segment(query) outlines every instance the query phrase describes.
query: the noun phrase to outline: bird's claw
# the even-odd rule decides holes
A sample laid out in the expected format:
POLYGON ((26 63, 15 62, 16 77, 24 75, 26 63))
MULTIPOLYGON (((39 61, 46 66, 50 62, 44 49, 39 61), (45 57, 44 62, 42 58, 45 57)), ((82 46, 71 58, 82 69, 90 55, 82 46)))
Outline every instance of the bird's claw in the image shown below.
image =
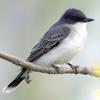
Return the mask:
POLYGON ((79 66, 71 65, 73 64, 68 63, 68 64, 72 69, 75 74, 78 74, 78 70, 79 66))
POLYGON ((59 66, 55 65, 52 65, 53 68, 55 68, 56 72, 59 73, 59 68, 60 70, 59 66))
POLYGON ((77 73, 78 75, 78 70, 79 66, 71 66, 71 67, 76 75, 77 73))

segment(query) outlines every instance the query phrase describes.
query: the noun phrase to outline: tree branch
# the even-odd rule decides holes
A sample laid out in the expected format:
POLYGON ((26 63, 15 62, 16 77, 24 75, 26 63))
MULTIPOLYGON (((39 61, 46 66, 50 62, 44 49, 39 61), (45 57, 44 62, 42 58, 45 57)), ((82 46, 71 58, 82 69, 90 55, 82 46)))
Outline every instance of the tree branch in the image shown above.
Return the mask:
MULTIPOLYGON (((66 73, 75 74, 75 73, 71 67, 66 64, 66 66, 65 67, 61 67, 61 64, 59 68, 58 67, 58 72, 56 69, 52 67, 45 67, 37 65, 34 64, 21 59, 20 58, 7 53, 1 52, 0 53, 0 58, 1 58, 14 64, 18 66, 20 66, 34 71, 39 72, 53 74, 65 74, 66 73)), ((94 75, 90 73, 92 72, 91 71, 89 67, 82 67, 84 66, 80 67, 77 69, 77 73, 79 74, 90 75, 94 75)))

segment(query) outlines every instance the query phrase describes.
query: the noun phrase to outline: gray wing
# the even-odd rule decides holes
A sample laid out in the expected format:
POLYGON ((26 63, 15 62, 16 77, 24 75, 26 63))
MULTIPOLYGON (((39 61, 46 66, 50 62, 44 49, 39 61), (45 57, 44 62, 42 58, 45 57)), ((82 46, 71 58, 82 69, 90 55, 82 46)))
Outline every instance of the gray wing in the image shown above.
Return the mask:
POLYGON ((62 24, 62 26, 54 27, 56 28, 51 28, 43 37, 37 45, 33 47, 29 57, 28 56, 27 61, 33 62, 34 61, 43 55, 48 52, 55 47, 60 44, 60 43, 63 39, 67 37, 70 31, 71 30, 67 27, 64 27, 62 24))

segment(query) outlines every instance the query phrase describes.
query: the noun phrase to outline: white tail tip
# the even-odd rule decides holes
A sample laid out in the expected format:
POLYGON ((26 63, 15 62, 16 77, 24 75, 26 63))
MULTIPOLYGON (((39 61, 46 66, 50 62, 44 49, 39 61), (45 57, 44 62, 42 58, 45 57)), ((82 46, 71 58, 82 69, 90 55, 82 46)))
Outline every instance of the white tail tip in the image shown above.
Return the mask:
POLYGON ((17 88, 11 88, 10 86, 10 88, 6 86, 2 89, 2 92, 6 93, 10 93, 16 89, 17 88))

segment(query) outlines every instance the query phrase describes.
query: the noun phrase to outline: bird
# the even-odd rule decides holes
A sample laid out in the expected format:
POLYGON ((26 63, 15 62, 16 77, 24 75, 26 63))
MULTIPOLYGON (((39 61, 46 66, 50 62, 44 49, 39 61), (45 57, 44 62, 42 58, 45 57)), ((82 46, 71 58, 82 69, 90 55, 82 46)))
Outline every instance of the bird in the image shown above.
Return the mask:
MULTIPOLYGON (((66 10, 62 15, 49 29, 32 49, 30 53, 30 54, 26 60, 26 61, 31 62, 35 64, 40 65, 42 67, 55 67, 52 65, 59 64, 63 64, 65 63, 69 65, 73 68, 74 66, 70 63, 71 59, 81 51, 83 47, 85 40, 86 42, 87 32, 87 22, 90 22, 94 20, 94 19, 87 17, 81 10, 73 8, 70 8, 66 10)), ((10 92, 18 87, 23 80, 24 80, 28 83, 30 82, 29 75, 32 71, 28 69, 24 68, 21 68, 21 71, 11 83, 5 87, 4 86, 3 92, 9 93, 10 92)))

